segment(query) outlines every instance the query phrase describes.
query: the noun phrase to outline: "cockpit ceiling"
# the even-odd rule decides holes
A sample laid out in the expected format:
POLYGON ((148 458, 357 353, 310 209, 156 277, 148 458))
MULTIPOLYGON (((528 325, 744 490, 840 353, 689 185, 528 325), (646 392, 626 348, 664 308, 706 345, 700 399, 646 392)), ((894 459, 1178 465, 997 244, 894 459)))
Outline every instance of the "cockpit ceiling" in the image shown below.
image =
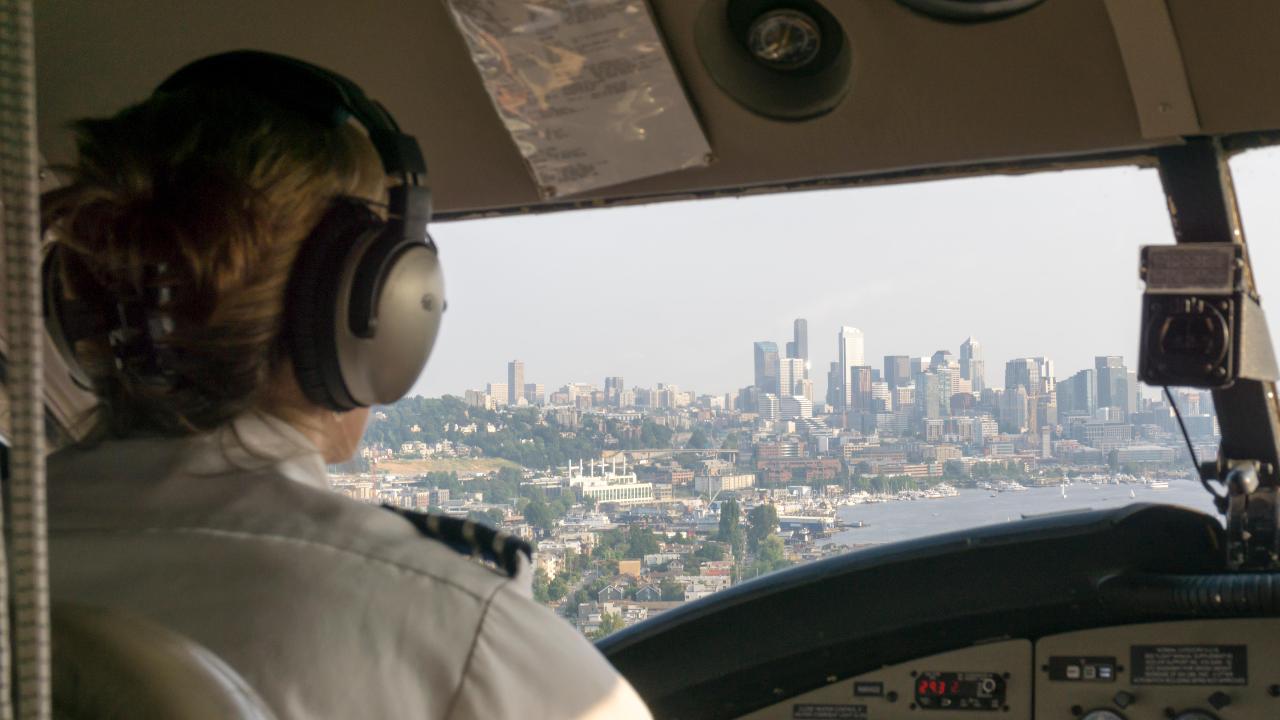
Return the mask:
MULTIPOLYGON (((1124 59, 1147 57, 1146 73, 1187 82, 1194 105, 1191 130, 1201 133, 1234 133, 1280 129, 1280 3, 1273 0, 1168 0, 1167 7, 1175 40, 1173 58, 1144 52, 1148 33, 1118 33, 1104 0, 1048 0, 1026 12, 993 22, 965 24, 934 20, 890 0, 823 0, 851 40, 853 69, 849 93, 831 113, 805 122, 781 122, 754 115, 725 94, 711 79, 695 48, 694 25, 702 0, 651 0, 651 6, 717 159, 710 167, 685 170, 590 192, 574 200, 591 201, 670 196, 984 163, 1121 151, 1166 143, 1172 138, 1144 135, 1124 59)), ((246 46, 292 54, 346 73, 384 103, 424 147, 437 212, 453 215, 529 208, 540 203, 534 183, 492 106, 442 0, 222 0, 218 2, 171 0, 45 0, 35 4, 41 149, 51 163, 67 162, 73 150, 66 124, 75 118, 108 113, 143 97, 169 72, 195 57, 246 46)), ((1112 0, 1161 11, 1160 0, 1112 0)))

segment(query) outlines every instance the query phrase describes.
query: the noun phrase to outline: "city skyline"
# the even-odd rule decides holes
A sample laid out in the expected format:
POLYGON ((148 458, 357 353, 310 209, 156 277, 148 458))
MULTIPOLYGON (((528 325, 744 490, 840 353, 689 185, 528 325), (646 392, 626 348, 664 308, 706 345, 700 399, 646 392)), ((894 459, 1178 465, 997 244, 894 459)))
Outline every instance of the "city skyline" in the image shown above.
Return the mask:
MULTIPOLYGON (((623 375, 636 387, 672 383, 721 394, 752 383, 751 370, 739 362, 745 344, 767 338, 782 342, 793 336, 794 318, 808 318, 809 372, 817 401, 825 398, 827 369, 836 358, 831 337, 845 324, 865 332, 867 358, 902 352, 927 357, 940 348, 925 344, 937 338, 954 354, 967 335, 982 339, 989 383, 1011 357, 1050 356, 1064 369, 1090 367, 1094 351, 1123 356, 1128 367, 1135 367, 1140 293, 1137 264, 1139 246, 1173 240, 1155 171, 1109 168, 1016 177, 991 177, 850 190, 834 190, 448 223, 432 226, 447 270, 450 307, 431 361, 413 393, 431 396, 454 394, 501 379, 505 360, 521 357, 529 374, 555 387, 567 382, 601 383, 605 374, 623 375)), ((1280 244, 1259 241, 1280 236, 1280 208, 1270 199, 1280 187, 1280 151, 1237 158, 1237 186, 1265 307, 1269 288, 1280 286, 1280 244)), ((1273 337, 1280 333, 1273 310, 1273 337)))

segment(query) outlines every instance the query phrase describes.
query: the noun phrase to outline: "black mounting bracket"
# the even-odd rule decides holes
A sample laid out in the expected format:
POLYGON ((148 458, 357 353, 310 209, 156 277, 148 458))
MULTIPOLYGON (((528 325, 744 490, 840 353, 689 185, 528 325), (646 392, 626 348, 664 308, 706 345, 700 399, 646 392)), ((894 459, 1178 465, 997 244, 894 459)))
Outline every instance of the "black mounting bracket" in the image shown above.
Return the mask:
MULTIPOLYGON (((1215 476, 1227 489, 1227 561, 1234 570, 1280 570, 1280 503, 1276 503, 1280 482, 1280 412, 1275 381, 1238 378, 1228 387, 1213 388, 1212 392, 1222 437, 1215 476)), ((1243 263, 1243 281, 1247 295, 1254 301, 1259 301, 1227 158, 1219 140, 1214 137, 1189 137, 1184 144, 1157 149, 1159 173, 1177 243, 1230 243, 1240 246, 1243 263)), ((1264 352, 1273 353, 1268 344, 1264 352)))

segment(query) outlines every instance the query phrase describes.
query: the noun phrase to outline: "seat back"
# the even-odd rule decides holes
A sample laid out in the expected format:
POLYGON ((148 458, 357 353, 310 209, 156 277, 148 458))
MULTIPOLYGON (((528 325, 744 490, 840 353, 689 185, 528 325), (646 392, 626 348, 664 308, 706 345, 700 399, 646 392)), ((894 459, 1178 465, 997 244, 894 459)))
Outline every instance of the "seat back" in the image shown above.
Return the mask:
POLYGON ((137 720, 165 719, 174 720, 274 720, 274 715, 252 689, 231 667, 199 644, 154 623, 122 611, 80 605, 55 603, 51 613, 51 631, 54 717, 63 720, 131 718, 137 720))

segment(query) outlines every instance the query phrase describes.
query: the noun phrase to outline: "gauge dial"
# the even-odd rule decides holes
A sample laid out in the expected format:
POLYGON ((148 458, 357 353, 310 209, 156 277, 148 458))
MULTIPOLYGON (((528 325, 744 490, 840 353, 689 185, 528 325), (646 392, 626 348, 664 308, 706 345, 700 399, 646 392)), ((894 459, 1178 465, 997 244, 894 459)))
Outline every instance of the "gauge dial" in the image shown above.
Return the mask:
POLYGON ((1086 712, 1080 716, 1080 720, 1126 720, 1123 715, 1113 710, 1106 708, 1100 708, 1086 712))
POLYGON ((777 9, 762 14, 751 23, 747 35, 748 48, 755 58, 773 68, 784 70, 798 69, 812 62, 818 55, 821 48, 821 30, 816 20, 808 14, 793 9, 777 9))

